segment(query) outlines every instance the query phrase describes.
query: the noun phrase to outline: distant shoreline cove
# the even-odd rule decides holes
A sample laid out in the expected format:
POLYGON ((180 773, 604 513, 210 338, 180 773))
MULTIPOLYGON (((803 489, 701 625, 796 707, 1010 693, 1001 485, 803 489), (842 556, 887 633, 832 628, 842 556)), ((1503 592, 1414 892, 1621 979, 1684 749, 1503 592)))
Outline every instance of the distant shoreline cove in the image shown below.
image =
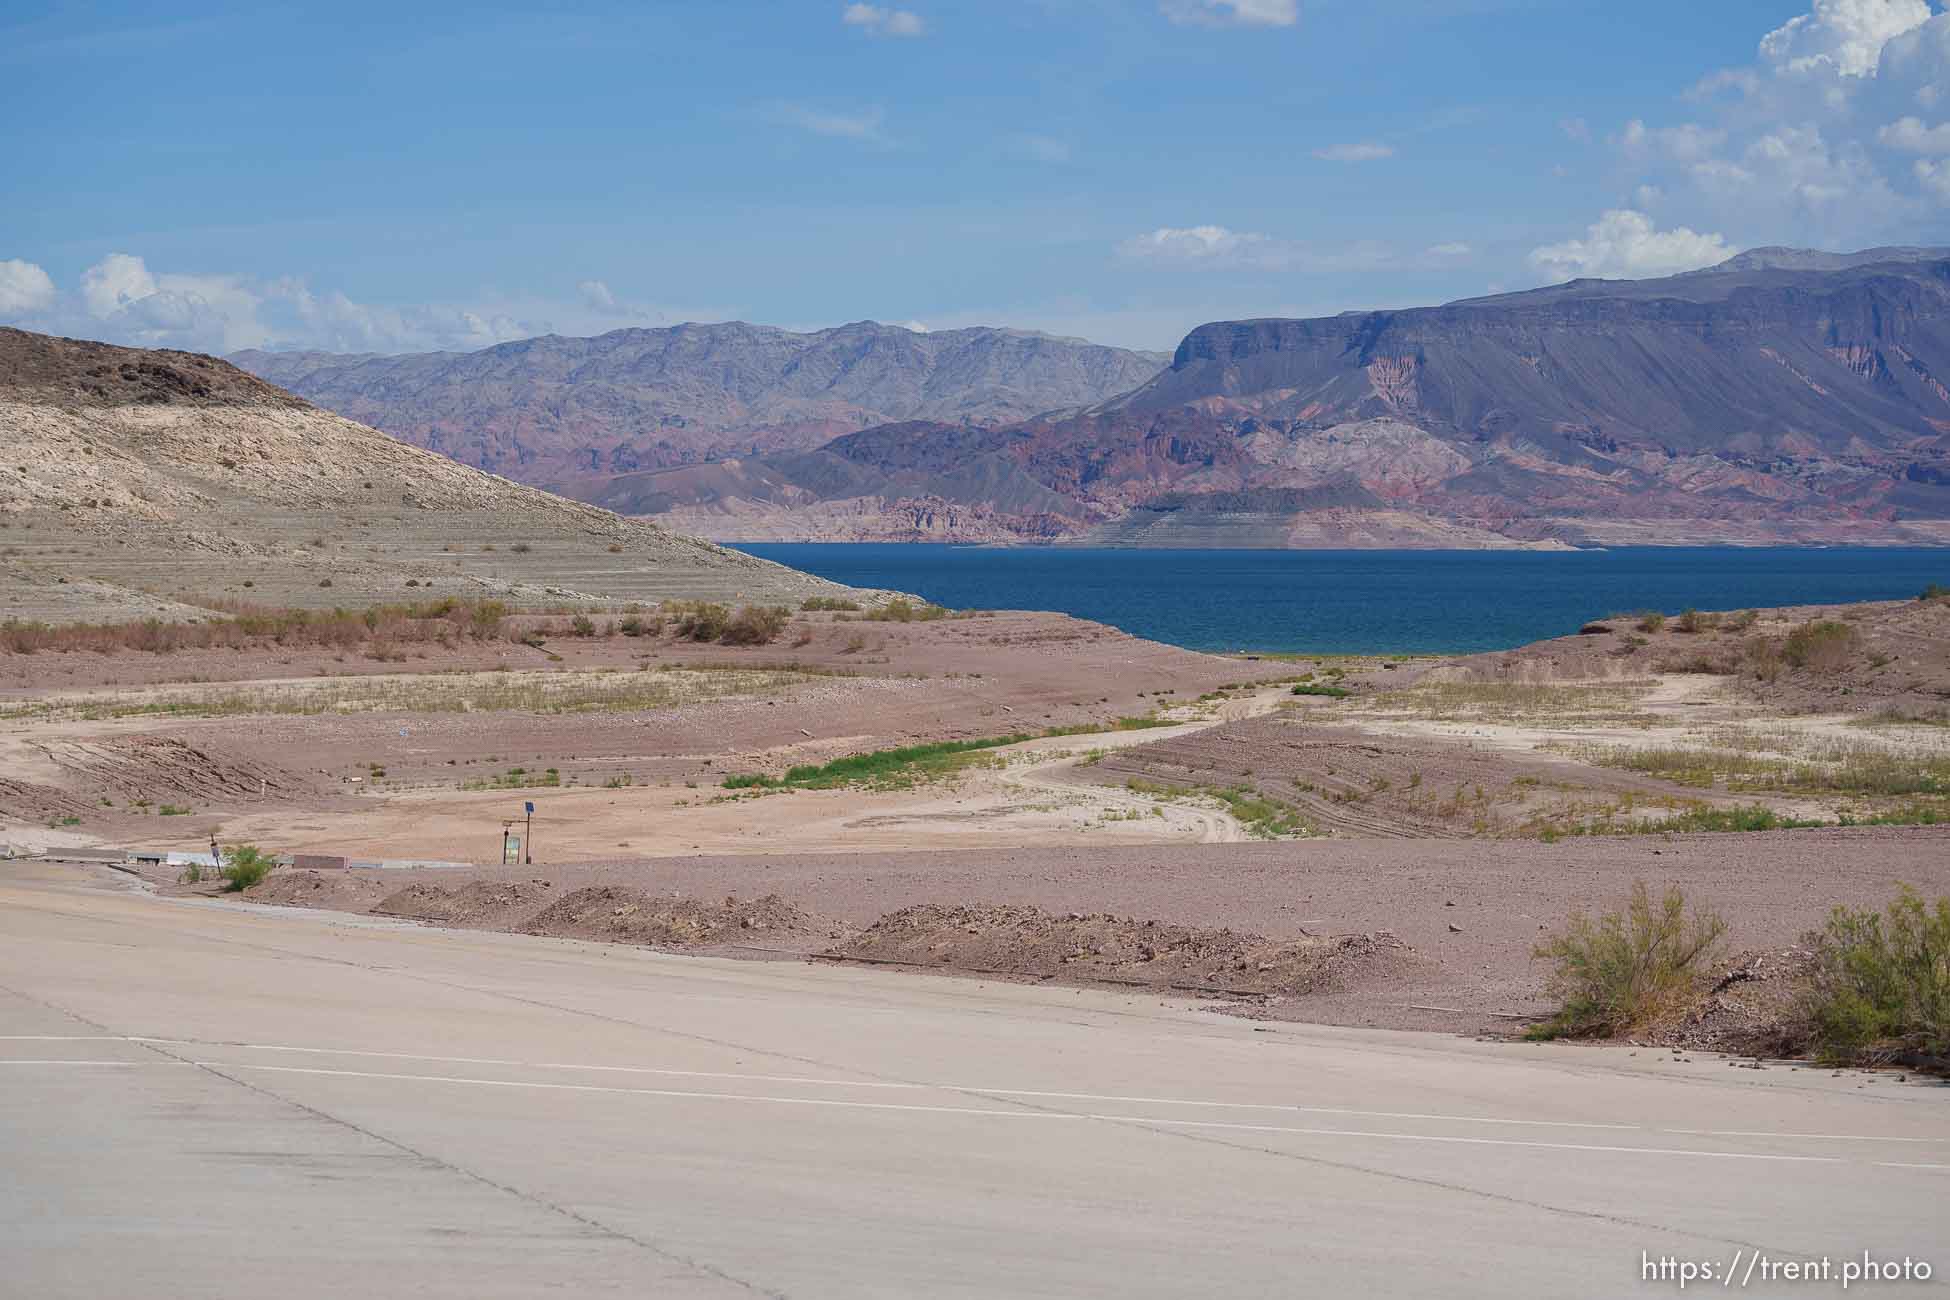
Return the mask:
POLYGON ((909 591, 953 608, 1045 609, 1102 622, 1141 637, 1199 650, 1331 654, 1458 654, 1500 650, 1575 632, 1585 621, 1633 611, 1721 610, 1914 598, 1931 582, 1950 585, 1950 549, 1847 547, 1648 547, 1554 550, 1256 550, 953 545, 930 543, 740 543, 735 548, 849 585, 909 591))

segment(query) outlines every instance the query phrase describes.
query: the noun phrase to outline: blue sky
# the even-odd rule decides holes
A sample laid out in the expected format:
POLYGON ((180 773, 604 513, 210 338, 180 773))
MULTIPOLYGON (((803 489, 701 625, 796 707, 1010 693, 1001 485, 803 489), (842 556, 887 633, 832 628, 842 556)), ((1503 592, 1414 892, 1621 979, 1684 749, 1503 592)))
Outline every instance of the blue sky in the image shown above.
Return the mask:
POLYGON ((1759 244, 1950 242, 1950 20, 1929 0, 1368 0, 950 0, 416 5, 12 4, 0 18, 0 110, 11 125, 0 180, 0 321, 121 341, 226 351, 251 346, 391 351, 479 346, 511 337, 734 317, 802 329, 870 318, 928 327, 1000 323, 1165 350, 1202 320, 1417 304, 1589 275, 1668 274, 1759 244))

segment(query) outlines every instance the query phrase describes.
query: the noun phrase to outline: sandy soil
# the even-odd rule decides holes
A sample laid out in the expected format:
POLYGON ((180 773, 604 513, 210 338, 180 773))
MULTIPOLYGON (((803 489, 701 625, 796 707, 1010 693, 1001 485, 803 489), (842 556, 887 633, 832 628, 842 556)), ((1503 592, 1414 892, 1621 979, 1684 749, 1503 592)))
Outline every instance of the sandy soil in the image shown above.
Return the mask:
MULTIPOLYGON (((1407 945, 1406 953, 1353 981, 1250 1003, 1251 1013, 1322 1022, 1498 1033, 1550 1009, 1531 947, 1575 907, 1596 911, 1619 904, 1634 879, 1678 886, 1728 916, 1734 951, 1789 948, 1834 905, 1881 906, 1904 881, 1931 895, 1950 893, 1950 827, 1805 830, 1750 834, 1594 839, 1559 843, 1409 840, 1307 840, 1249 844, 1043 847, 973 851, 824 853, 690 857, 511 869, 277 872, 264 887, 268 900, 364 912, 411 885, 433 886, 449 896, 482 884, 485 903, 449 914, 441 923, 516 930, 555 899, 589 888, 614 888, 665 901, 776 898, 809 918, 796 943, 757 945, 815 955, 899 910, 920 906, 1034 908, 1057 918, 1098 915, 1263 936, 1271 942, 1387 933, 1407 945), (511 885, 523 896, 498 904, 511 885)), ((1022 957, 1022 946, 999 943, 997 932, 1020 923, 1005 916, 975 921, 971 947, 940 969, 999 969, 1022 957)), ((1091 982, 1100 972, 1057 967, 1047 977, 1091 982)), ((869 957, 873 948, 842 948, 869 957)))
MULTIPOLYGON (((129 661, 173 663, 177 656, 16 655, 0 666, 31 681, 0 696, 0 838, 30 844, 97 842, 183 850, 248 839, 284 850, 376 859, 499 860, 502 821, 537 802, 536 838, 557 861, 614 854, 1039 843, 1054 837, 1131 842, 1228 839, 1237 826, 1208 809, 1174 807, 1158 818, 1139 800, 1058 779, 1087 754, 1171 732, 1117 732, 1036 742, 1000 752, 955 784, 894 792, 843 790, 733 796, 721 788, 726 775, 816 763, 881 747, 1109 724, 1122 717, 1164 713, 1201 727, 1271 707, 1270 693, 1185 705, 1216 687, 1291 675, 1294 664, 1234 660, 1176 650, 1058 615, 1008 614, 910 624, 842 622, 815 614, 781 639, 806 645, 743 651, 624 636, 563 641, 563 664, 501 672, 368 673, 327 679, 283 671, 213 682, 83 685, 82 674, 120 675, 129 661), (486 707, 479 702, 537 691, 591 707, 567 713, 486 707)), ((182 678, 208 665, 175 664, 182 678)))
POLYGON ((504 824, 534 800, 534 866, 278 871, 256 896, 275 901, 478 927, 684 948, 855 960, 1043 979, 1220 989, 1251 1014, 1410 1028, 1500 1032, 1548 1008, 1531 948, 1573 909, 1616 906, 1635 879, 1676 884, 1729 916, 1736 949, 1779 956, 1837 904, 1880 906, 1902 882, 1950 893, 1950 829, 1924 827, 1563 839, 1543 833, 1593 815, 1653 816, 1703 802, 1753 802, 1580 760, 1589 746, 1706 742, 1737 726, 1785 746, 1839 737, 1935 757, 1950 738, 1941 726, 1861 716, 1891 698, 1804 689, 1772 703, 1724 674, 1605 671, 1595 687, 1564 683, 1583 657, 1507 673, 1486 659, 1448 665, 1227 659, 1175 650, 1057 615, 1007 613, 903 625, 802 615, 777 646, 747 652, 622 636, 550 641, 558 660, 498 666, 467 657, 524 651, 462 646, 452 659, 326 677, 267 653, 213 660, 50 653, 0 663, 0 841, 203 849, 210 839, 357 859, 497 863, 504 824), (727 791, 727 774, 768 773, 896 745, 1103 725, 1142 715, 1169 726, 1045 737, 978 752, 954 775, 891 787, 727 791), (1243 790, 1291 811, 1305 837, 1246 843, 1268 828, 1219 793, 1243 790), (1296 676, 1347 688, 1347 698, 1290 694, 1296 676))

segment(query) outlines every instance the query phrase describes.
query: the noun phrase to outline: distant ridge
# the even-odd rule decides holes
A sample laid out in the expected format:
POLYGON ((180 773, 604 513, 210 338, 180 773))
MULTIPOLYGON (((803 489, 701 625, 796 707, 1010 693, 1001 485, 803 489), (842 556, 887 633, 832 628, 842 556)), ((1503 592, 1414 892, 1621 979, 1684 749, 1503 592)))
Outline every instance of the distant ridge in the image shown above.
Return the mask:
POLYGON ((1708 270, 1643 281, 1589 279, 1438 306, 1317 318, 1220 321, 1190 332, 1165 370, 1132 390, 1087 407, 999 426, 957 421, 911 422, 848 434, 815 451, 608 478, 591 495, 621 510, 641 510, 707 536, 782 539, 1098 540, 1130 545, 1421 546, 1768 543, 1950 544, 1950 250, 1901 248, 1842 254, 1790 249, 1755 249, 1708 270))
POLYGON ((893 421, 921 419, 985 425, 1015 422, 1055 409, 1082 407, 1136 387, 1160 371, 1169 358, 1022 330, 984 327, 927 332, 867 320, 807 334, 739 322, 618 330, 587 339, 548 335, 465 353, 443 352, 403 355, 241 352, 235 363, 318 404, 470 465, 547 486, 729 456, 809 450, 840 434, 893 421))
POLYGON ((1839 271, 1880 263, 1940 261, 1950 257, 1950 247, 1919 247, 1901 246, 1879 247, 1852 253, 1835 253, 1827 251, 1771 246, 1748 250, 1710 268, 1705 273, 1768 270, 1817 271, 1839 271))

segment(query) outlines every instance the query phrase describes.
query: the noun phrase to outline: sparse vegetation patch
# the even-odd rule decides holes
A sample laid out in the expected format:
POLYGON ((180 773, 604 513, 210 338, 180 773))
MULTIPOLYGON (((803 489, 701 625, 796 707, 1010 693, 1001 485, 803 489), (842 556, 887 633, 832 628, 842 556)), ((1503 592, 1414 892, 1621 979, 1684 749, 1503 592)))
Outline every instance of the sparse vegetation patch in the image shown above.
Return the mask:
POLYGON ((1604 913, 1595 921, 1583 912, 1572 912, 1564 932, 1537 944, 1534 955, 1553 964, 1548 987, 1563 1001, 1558 1013, 1528 1033, 1538 1039, 1619 1034, 1647 1022, 1691 994, 1719 951, 1728 926, 1712 909, 1693 907, 1690 917, 1682 890, 1672 886, 1655 905, 1646 882, 1638 880, 1624 909, 1604 913))

